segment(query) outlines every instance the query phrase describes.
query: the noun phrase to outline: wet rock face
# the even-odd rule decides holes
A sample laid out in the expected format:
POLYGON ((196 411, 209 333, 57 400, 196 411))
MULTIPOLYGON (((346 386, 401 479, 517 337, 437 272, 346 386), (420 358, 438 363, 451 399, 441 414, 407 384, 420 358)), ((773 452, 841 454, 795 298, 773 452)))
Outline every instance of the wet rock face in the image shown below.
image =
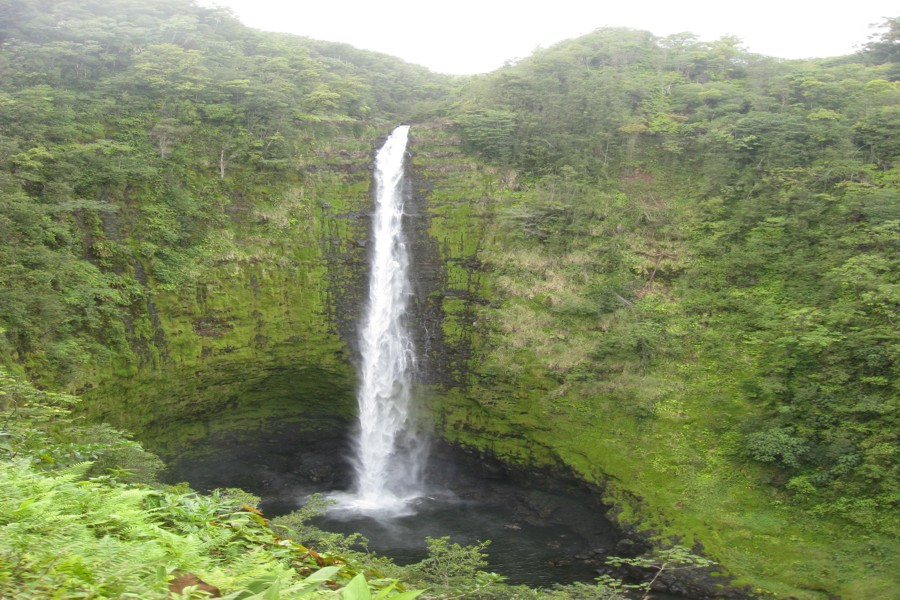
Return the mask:
POLYGON ((413 296, 409 309, 410 332, 418 354, 419 364, 417 379, 420 383, 429 384, 438 383, 448 385, 455 383, 449 376, 452 371, 448 365, 450 350, 446 345, 443 333, 443 318, 442 299, 446 290, 447 278, 442 256, 437 241, 429 236, 432 216, 428 208, 427 196, 430 191, 430 186, 423 174, 412 162, 408 160, 406 189, 407 197, 407 216, 405 223, 410 251, 411 266, 410 271, 413 296))
MULTIPOLYGON (((467 375, 471 335, 460 335, 453 343, 447 339, 444 332, 445 311, 444 302, 446 298, 459 298, 472 307, 481 302, 470 290, 451 289, 448 280, 448 265, 439 243, 431 234, 433 211, 428 202, 433 187, 425 170, 416 164, 415 155, 416 142, 414 128, 410 135, 410 147, 403 186, 405 212, 404 229, 410 257, 410 278, 413 293, 408 306, 408 327, 416 350, 418 365, 415 376, 418 383, 448 386, 464 386, 467 375)), ((347 225, 352 232, 348 240, 336 235, 323 240, 328 268, 329 304, 331 317, 341 337, 351 350, 354 362, 358 364, 358 348, 359 322, 368 298, 369 257, 374 197, 372 188, 368 198, 350 206, 350 210, 332 216, 347 225)), ((461 266, 474 273, 481 267, 474 257, 461 266)), ((471 323, 475 317, 459 321, 471 323)), ((376 144, 376 148, 383 144, 383 139, 376 144)))
POLYGON ((342 489, 350 485, 348 454, 349 438, 343 431, 323 428, 318 431, 286 422, 273 424, 250 438, 243 436, 239 439, 234 432, 210 436, 170 461, 166 479, 171 482, 187 481, 196 489, 203 491, 226 487, 237 487, 265 498, 275 498, 290 494, 299 487, 315 487, 324 490, 342 489))

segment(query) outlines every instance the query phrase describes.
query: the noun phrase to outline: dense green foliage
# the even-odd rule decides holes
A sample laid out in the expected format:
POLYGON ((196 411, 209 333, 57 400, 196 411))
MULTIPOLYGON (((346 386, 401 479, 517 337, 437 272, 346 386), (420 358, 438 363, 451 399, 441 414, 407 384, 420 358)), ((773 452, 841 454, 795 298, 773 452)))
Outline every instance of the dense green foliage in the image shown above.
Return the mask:
MULTIPOLYGON (((560 463, 604 487, 621 521, 697 542, 743 582, 780 596, 868 598, 895 591, 898 402, 900 381, 900 142, 897 18, 852 57, 789 62, 748 54, 732 37, 706 43, 687 33, 661 38, 640 30, 604 29, 544 50, 488 75, 465 80, 441 77, 392 58, 336 44, 250 31, 222 8, 199 8, 188 0, 114 1, 2 0, 0 30, 0 362, 53 391, 39 391, 2 371, 4 525, 24 537, 4 536, 0 574, 22 586, 3 595, 36 595, 65 580, 74 593, 160 595, 173 568, 193 570, 237 594, 277 584, 253 578, 271 569, 284 590, 318 589, 294 563, 308 543, 369 562, 350 540, 307 529, 299 518, 277 533, 231 500, 151 487, 161 463, 106 423, 74 419, 67 390, 89 390, 84 412, 130 428, 168 451, 184 440, 297 412, 345 414, 352 378, 344 344, 337 296, 351 285, 363 253, 364 226, 352 215, 365 210, 373 140, 399 121, 414 121, 412 161, 428 203, 430 234, 440 255, 444 288, 433 299, 443 320, 435 364, 447 365, 446 385, 429 391, 437 433, 512 461, 560 463), (158 572, 132 559, 144 553, 172 566, 158 572), (218 412, 232 404, 244 411, 238 418, 218 412), (265 393, 284 395, 275 409, 265 393), (78 562, 95 554, 109 564, 78 562), (53 528, 54 544, 37 542, 53 528), (229 555, 238 547, 253 559, 229 555)), ((532 597, 534 591, 506 587, 480 570, 480 551, 435 538, 430 559, 405 572, 378 562, 387 574, 447 596, 532 597)), ((614 598, 615 588, 582 585, 546 595, 614 598)), ((355 566, 327 572, 365 595, 355 566)))
POLYGON ((397 581, 389 581, 362 565, 333 554, 320 554, 277 533, 253 506, 257 500, 239 490, 225 490, 204 497, 189 490, 162 486, 155 479, 161 461, 110 427, 80 426, 71 411, 79 400, 74 396, 40 391, 0 370, 0 403, 6 416, 0 435, 0 592, 4 598, 107 598, 111 597, 168 598, 169 583, 181 573, 193 573, 221 589, 233 600, 255 598, 302 598, 314 595, 350 596, 369 593, 364 570, 382 598, 412 599, 417 593, 397 589, 397 581))
POLYGON ((187 0, 156 2, 27 2, 14 0, 5 3, 0 60, 0 164, 2 255, 0 318, 4 332, 0 352, 45 382, 80 383, 95 365, 111 362, 124 373, 143 362, 160 360, 159 322, 147 304, 153 293, 197 288, 226 257, 233 263, 272 259, 235 242, 256 219, 276 235, 318 225, 317 215, 303 201, 304 190, 321 203, 316 191, 330 182, 319 174, 323 163, 347 161, 351 153, 368 147, 370 122, 393 122, 446 89, 446 80, 395 59, 293 37, 267 35, 245 28, 223 9, 199 9, 187 0))
MULTIPOLYGON (((596 337, 588 356, 554 369, 577 382, 588 373, 612 374, 630 361, 642 372, 707 351, 728 358, 720 363, 711 356, 706 367, 727 374, 736 354, 745 365, 737 383, 752 412, 734 428, 746 456, 782 469, 777 481, 801 499, 816 501, 818 511, 835 511, 875 526, 898 500, 897 415, 900 380, 900 333, 896 321, 900 298, 900 203, 897 196, 900 122, 900 83, 888 80, 892 63, 864 67, 863 58, 791 64, 743 53, 732 39, 705 44, 683 35, 658 40, 641 31, 601 30, 532 56, 473 85, 471 104, 492 109, 463 115, 458 122, 470 145, 489 159, 513 167, 529 178, 498 199, 504 244, 518 237, 517 255, 507 250, 495 259, 502 270, 529 269, 523 253, 559 274, 558 289, 548 280, 541 302, 552 307, 553 332, 580 323, 598 331, 604 319, 610 331, 596 337), (722 344, 741 349, 723 354, 722 344)), ((511 273, 521 292, 538 296, 538 284, 511 273)))
MULTIPOLYGON (((483 239, 455 258, 478 264, 476 326, 459 334, 474 338, 468 395, 456 406, 435 406, 440 424, 454 440, 490 449, 512 461, 525 456, 564 463, 591 478, 614 477, 612 499, 630 507, 632 493, 666 515, 652 526, 702 540, 716 557, 741 569, 749 583, 775 563, 785 588, 766 580, 761 586, 784 594, 811 595, 824 588, 859 598, 890 594, 889 564, 899 549, 889 538, 898 531, 897 412, 900 386, 898 152, 900 94, 893 59, 880 50, 892 34, 876 39, 859 55, 830 60, 790 62, 746 54, 732 38, 704 44, 685 34, 662 39, 632 30, 598 30, 475 80, 467 90, 455 122, 465 147, 493 164, 469 183, 486 229, 483 239), (841 536, 842 573, 823 586, 815 550, 841 536), (848 538, 845 522, 859 527, 848 538)), ((455 184, 463 175, 435 175, 435 186, 455 184)))
POLYGON ((366 539, 325 532, 307 523, 321 512, 329 503, 315 496, 300 510, 270 521, 256 508, 259 498, 237 489, 218 490, 203 496, 183 485, 165 486, 155 479, 160 460, 117 431, 104 427, 102 436, 79 426, 71 411, 81 400, 70 395, 40 391, 10 375, 0 366, 0 407, 6 416, 0 434, 0 591, 8 599, 57 598, 207 598, 202 589, 174 591, 173 583, 186 574, 218 589, 229 600, 296 600, 313 597, 329 597, 347 600, 411 600, 427 589, 428 597, 517 598, 550 598, 556 600, 581 596, 621 600, 622 582, 608 577, 595 585, 562 586, 546 593, 521 586, 507 586, 500 575, 484 572, 486 542, 465 548, 444 538, 427 539, 428 557, 404 568, 365 550, 366 539))

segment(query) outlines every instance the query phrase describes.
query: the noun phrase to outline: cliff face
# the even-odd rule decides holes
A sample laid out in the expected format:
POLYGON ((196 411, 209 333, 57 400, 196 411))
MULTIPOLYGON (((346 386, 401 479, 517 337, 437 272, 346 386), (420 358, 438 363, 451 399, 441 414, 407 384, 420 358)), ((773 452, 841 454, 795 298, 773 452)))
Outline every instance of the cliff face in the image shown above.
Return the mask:
MULTIPOLYGON (((251 202, 230 207, 233 234, 228 241, 231 252, 220 257, 184 290, 161 290, 146 280, 146 299, 134 311, 134 321, 153 325, 134 347, 143 358, 131 371, 103 371, 85 392, 87 415, 133 431, 151 448, 167 456, 200 442, 226 437, 237 440, 292 428, 314 440, 317 435, 343 435, 354 422, 358 323, 366 299, 371 197, 371 159, 383 139, 371 138, 369 150, 343 156, 341 165, 318 173, 319 184, 291 187, 283 193, 287 198, 305 196, 303 218, 267 213, 265 207, 251 202)), ((475 389, 482 395, 492 379, 479 368, 487 355, 486 324, 479 316, 492 302, 480 254, 493 217, 491 194, 500 174, 464 155, 459 138, 446 123, 413 125, 407 167, 407 241, 411 249, 413 296, 408 316, 419 359, 416 382, 421 403, 429 409, 420 413, 443 437, 520 462, 556 463, 554 459, 522 430, 489 413, 467 393, 475 389)))
POLYGON ((5 50, 0 58, 0 313, 0 361, 44 386, 85 394, 88 415, 129 429, 164 454, 210 432, 259 429, 309 413, 316 427, 344 428, 354 411, 353 340, 364 285, 371 160, 375 140, 417 105, 445 97, 450 80, 390 57, 291 36, 266 35, 243 26, 226 11, 179 0, 136 6, 132 2, 33 3, 11 0, 10 17, 0 27, 5 50))
POLYGON ((233 430, 254 436, 277 423, 312 423, 314 428, 339 429, 346 427, 354 412, 352 351, 345 340, 358 310, 360 282, 364 277, 365 215, 369 186, 366 153, 360 153, 353 169, 319 172, 314 182, 286 187, 281 193, 291 206, 268 206, 263 202, 231 205, 231 223, 223 234, 224 252, 182 289, 164 290, 147 280, 144 301, 134 309, 136 322, 153 323, 153 335, 141 338, 134 348, 140 357, 129 371, 101 371, 92 389, 85 391, 90 417, 102 419, 138 433, 151 447, 165 453, 211 433, 233 430))
POLYGON ((45 387, 87 393, 91 414, 137 431, 148 440, 231 405, 266 414, 300 413, 296 405, 325 403, 345 420, 352 411, 352 353, 346 344, 358 314, 360 281, 364 281, 370 159, 374 139, 419 103, 436 102, 448 92, 449 79, 386 56, 290 36, 269 35, 246 28, 224 9, 199 7, 190 0, 173 0, 138 6, 128 1, 72 3, 11 1, 1 32, 0 75, 0 361, 45 387))
MULTIPOLYGON (((146 301, 139 306, 136 319, 152 324, 153 335, 142 338, 134 350, 145 358, 131 371, 105 373, 85 393, 89 415, 135 432, 152 448, 166 454, 212 435, 256 436, 275 426, 345 431, 353 423, 357 325, 366 299, 371 203, 371 152, 359 152, 346 164, 330 173, 322 187, 294 187, 283 192, 287 197, 307 194, 305 220, 267 215, 259 206, 232 207, 237 234, 228 241, 241 255, 222 256, 185 290, 161 291, 147 281, 146 301)), ((487 216, 469 186, 480 177, 478 168, 460 152, 458 140, 441 123, 413 126, 407 173, 407 241, 411 249, 413 296, 408 317, 419 358, 417 381, 422 396, 433 398, 463 392, 468 386, 473 348, 478 342, 476 308, 488 302, 480 287, 481 270, 478 255, 487 216)), ((371 141, 373 151, 383 140, 371 141)))

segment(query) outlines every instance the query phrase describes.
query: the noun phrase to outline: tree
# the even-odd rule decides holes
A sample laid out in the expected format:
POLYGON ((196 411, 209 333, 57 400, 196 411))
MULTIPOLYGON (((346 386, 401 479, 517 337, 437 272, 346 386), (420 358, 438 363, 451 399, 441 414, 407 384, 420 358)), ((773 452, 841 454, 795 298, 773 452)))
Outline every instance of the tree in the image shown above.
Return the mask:
POLYGON ((870 36, 870 41, 864 46, 862 51, 865 59, 871 64, 879 65, 888 64, 893 66, 890 72, 895 80, 900 72, 898 65, 900 61, 900 17, 885 18, 877 27, 883 30, 881 33, 870 36))
POLYGON ((171 118, 161 118, 153 127, 150 131, 150 135, 156 142, 159 152, 160 158, 165 159, 174 145, 191 130, 190 126, 180 123, 177 119, 171 118))
POLYGON ((425 581, 448 587, 454 582, 469 579, 474 579, 482 567, 487 565, 487 555, 483 552, 491 542, 480 542, 474 545, 466 546, 451 542, 449 535, 438 538, 427 537, 426 542, 428 553, 427 558, 413 566, 413 570, 421 574, 425 581))
MULTIPOLYGON (((666 572, 690 569, 706 568, 717 564, 713 561, 693 553, 688 549, 677 545, 670 548, 659 550, 649 556, 632 558, 610 557, 606 562, 611 565, 616 566, 628 565, 642 569, 650 569, 653 574, 649 580, 640 584, 622 586, 645 590, 641 600, 649 600, 654 583, 666 572)), ((599 579, 600 583, 611 581, 608 577, 599 579)))

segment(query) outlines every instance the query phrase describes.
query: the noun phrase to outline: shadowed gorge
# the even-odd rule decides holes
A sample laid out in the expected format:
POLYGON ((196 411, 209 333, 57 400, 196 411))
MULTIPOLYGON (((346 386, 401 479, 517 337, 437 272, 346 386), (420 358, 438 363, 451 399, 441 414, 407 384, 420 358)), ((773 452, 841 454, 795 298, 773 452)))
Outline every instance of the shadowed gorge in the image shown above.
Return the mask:
POLYGON ((0 597, 42 597, 51 594, 164 597, 177 568, 239 599, 272 590, 289 599, 336 593, 445 598, 622 598, 635 594, 616 580, 690 598, 884 599, 896 595, 898 461, 900 210, 900 103, 894 18, 854 55, 795 62, 750 54, 733 37, 705 43, 688 34, 661 37, 639 30, 607 28, 549 47, 487 75, 448 78, 390 57, 342 45, 247 29, 225 10, 182 0, 5 1, 0 29, 0 472, 0 597), (485 496, 471 520, 510 534, 494 548, 550 548, 552 535, 516 545, 518 526, 584 533, 584 540, 528 563, 530 573, 500 582, 470 535, 441 541, 450 531, 421 530, 409 565, 394 565, 347 538, 323 533, 297 501, 311 491, 349 490, 370 266, 376 153, 399 122, 411 124, 405 154, 404 243, 409 252, 404 322, 418 368, 405 387, 420 408, 411 423, 434 438, 437 460, 423 475, 464 497, 485 496), (569 559, 587 568, 557 590, 539 569, 566 570, 569 559), (167 463, 169 484, 185 479, 207 495, 158 483, 163 465, 127 435, 167 463))

